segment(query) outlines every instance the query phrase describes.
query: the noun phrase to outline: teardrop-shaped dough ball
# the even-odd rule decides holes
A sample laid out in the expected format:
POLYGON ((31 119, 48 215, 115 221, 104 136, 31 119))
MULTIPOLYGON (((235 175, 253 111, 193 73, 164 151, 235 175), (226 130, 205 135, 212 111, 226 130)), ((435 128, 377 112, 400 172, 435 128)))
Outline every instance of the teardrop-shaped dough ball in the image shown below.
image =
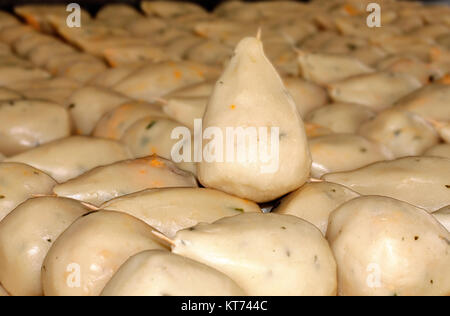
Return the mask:
POLYGON ((424 154, 426 156, 433 156, 437 157, 448 158, 450 159, 450 144, 444 143, 446 144, 439 144, 428 149, 424 154))
POLYGON ((215 188, 238 196, 259 202, 270 201, 287 193, 303 185, 309 176, 311 160, 303 123, 292 98, 287 91, 281 79, 265 55, 260 40, 251 37, 243 39, 238 45, 234 56, 216 85, 205 114, 203 124, 204 132, 212 138, 209 142, 204 142, 203 150, 207 159, 198 164, 198 173, 201 183, 207 187, 215 188), (243 142, 236 141, 236 137, 231 130, 240 131, 243 142), (227 131, 233 142, 226 142, 227 131), (223 148, 222 158, 219 149, 215 149, 216 145, 223 148))
POLYGON ((380 295, 397 296, 450 295, 450 233, 443 227, 429 214, 423 210, 407 203, 386 197, 374 196, 368 196, 355 199, 346 203, 331 214, 329 224, 327 236, 336 259, 338 267, 338 289, 340 295, 380 295))
POLYGON ((105 202, 121 196, 141 191, 146 189, 174 187, 198 187, 197 182, 195 178, 192 174, 177 168, 171 161, 156 156, 146 157, 147 158, 123 161, 106 166, 98 167, 82 175, 63 184, 55 186, 53 192, 59 196, 67 197, 82 201, 98 206, 105 202))
POLYGON ((45 144, 18 155, 10 157, 5 161, 26 163, 47 173, 60 183, 65 182, 82 174, 96 167, 110 164, 115 162, 132 158, 128 148, 124 145, 116 141, 98 138, 79 136, 73 136, 45 144))
POLYGON ((420 88, 422 85, 417 79, 408 75, 398 73, 378 72, 374 73, 352 77, 329 85, 328 89, 331 97, 335 102, 354 103, 367 106, 376 111, 384 110, 403 97, 411 93, 415 90, 420 88))
POLYGON ((52 190, 56 183, 51 177, 39 170, 27 165, 20 163, 8 163, 4 162, 0 164, 0 221, 21 203, 32 197, 34 195, 40 194, 45 195, 52 194, 52 190))
POLYGON ((165 249, 155 238, 152 232, 153 228, 141 221, 129 215, 119 212, 100 211, 87 214, 76 221, 58 238, 49 251, 42 268, 42 282, 45 296, 98 296, 116 271, 132 256, 145 250, 160 249, 165 249))
POLYGON ((319 108, 311 112, 306 116, 305 120, 328 128, 337 133, 356 133, 361 124, 370 119, 375 117, 375 113, 367 107, 355 104, 341 103, 333 103, 319 108))
POLYGON ((322 177, 326 181, 341 184, 363 195, 380 195, 390 197, 407 202, 432 212, 450 204, 450 159, 434 157, 407 157, 389 161, 379 162, 353 171, 328 174, 322 177))
POLYGON ((174 240, 173 252, 208 265, 224 273, 233 279, 249 296, 276 296, 280 295, 295 296, 303 295, 312 296, 336 295, 336 265, 331 251, 327 242, 318 229, 308 222, 290 215, 248 213, 222 219, 212 224, 200 224, 193 228, 179 231, 174 240))
POLYGON ((350 200, 360 196, 359 194, 343 186, 337 184, 326 182, 321 182, 319 183, 308 183, 303 186, 282 199, 280 204, 273 212, 280 214, 296 216, 313 224, 325 235, 327 230, 329 216, 337 207, 350 200))
POLYGON ((8 215, 0 224, 0 281, 10 294, 17 296, 39 296, 43 295, 41 280, 41 268, 44 260, 51 246, 65 229, 80 216, 89 212, 87 208, 75 200, 53 197, 40 197, 27 200, 8 215))
POLYGON ((102 293, 102 296, 244 296, 245 294, 239 286, 226 275, 208 266, 190 259, 166 251, 154 250, 149 250, 136 255, 129 259, 117 272, 106 286, 102 293))
POLYGON ((432 126, 420 116, 411 112, 401 111, 394 109, 389 109, 381 113, 374 119, 363 124, 359 129, 359 133, 371 140, 383 144, 389 148, 396 158, 408 156, 418 156, 424 153, 425 150, 435 145, 439 142, 438 134, 432 126))
POLYGON ((361 136, 353 134, 332 134, 324 136, 318 137, 309 140, 309 144, 313 160, 311 173, 313 177, 320 178, 322 175, 334 172, 349 171, 368 165, 375 162, 387 160, 393 158, 392 153, 382 145, 371 141, 361 136))
POLYGON ((114 199, 102 205, 102 209, 124 212, 138 218, 157 229, 169 237, 175 236, 176 232, 196 225, 201 222, 208 223, 214 222, 220 218, 234 216, 244 212, 262 212, 256 203, 238 198, 216 190, 200 188, 171 188, 169 189, 159 189, 147 190, 133 194, 114 199))
POLYGON ((0 151, 9 156, 15 155, 40 145, 51 141, 69 136, 71 131, 71 123, 69 114, 67 110, 57 104, 49 102, 36 100, 19 100, 17 101, 11 100, 0 103, 0 151))
POLYGON ((450 233, 450 205, 443 208, 432 214, 450 233))

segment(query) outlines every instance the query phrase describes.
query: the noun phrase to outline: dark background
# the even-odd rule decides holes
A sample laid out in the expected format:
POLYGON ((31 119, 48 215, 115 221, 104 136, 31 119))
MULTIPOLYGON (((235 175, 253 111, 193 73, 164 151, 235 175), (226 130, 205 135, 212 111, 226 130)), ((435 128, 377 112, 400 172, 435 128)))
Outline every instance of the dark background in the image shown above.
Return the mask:
MULTIPOLYGON (((0 9, 10 10, 15 6, 23 4, 66 4, 74 2, 79 4, 86 9, 95 14, 101 6, 105 4, 116 3, 127 3, 132 5, 138 8, 142 0, 71 0, 73 1, 67 0, 0 0, 0 9)), ((189 2, 193 2, 201 5, 207 9, 212 10, 215 6, 224 0, 188 0, 189 2)), ((424 0, 421 2, 432 3, 445 3, 450 5, 450 0, 424 0)), ((257 0, 245 0, 250 2, 259 1, 257 0)), ((308 2, 308 0, 296 0, 303 2, 308 2)))

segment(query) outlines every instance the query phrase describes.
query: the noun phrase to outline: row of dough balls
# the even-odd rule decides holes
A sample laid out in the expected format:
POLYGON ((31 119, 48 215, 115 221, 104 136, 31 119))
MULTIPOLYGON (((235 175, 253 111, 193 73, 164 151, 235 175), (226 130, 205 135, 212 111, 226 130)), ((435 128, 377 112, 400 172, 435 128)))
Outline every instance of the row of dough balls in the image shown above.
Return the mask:
MULTIPOLYGON (((124 77, 121 67, 106 72, 108 78, 121 77, 120 88, 84 86, 74 92, 63 108, 81 135, 92 135, 102 120, 109 139, 81 136, 64 137, 29 150, 21 148, 1 164, 3 181, 0 205, 3 219, 0 223, 0 282, 12 295, 132 295, 326 295, 379 294, 386 295, 449 295, 449 243, 448 222, 450 163, 447 157, 417 157, 433 145, 418 146, 416 157, 392 159, 409 155, 399 151, 409 149, 407 137, 392 146, 398 153, 362 136, 330 131, 317 123, 306 125, 306 135, 300 115, 306 92, 299 93, 295 103, 285 94, 285 87, 263 52, 260 39, 248 38, 241 42, 216 87, 204 79, 216 80, 214 66, 177 60, 135 68, 124 77), (186 110, 177 117, 202 117, 207 101, 195 100, 199 105, 195 114, 184 104, 170 107, 167 95, 173 91, 190 96, 211 98, 205 118, 206 126, 233 109, 232 120, 243 117, 243 112, 259 114, 252 122, 271 116, 286 131, 281 147, 281 171, 269 180, 239 166, 224 170, 221 166, 200 164, 198 178, 203 185, 220 190, 198 188, 193 175, 178 168, 192 171, 193 165, 178 165, 157 156, 135 159, 155 152, 163 157, 172 144, 164 138, 156 144, 149 141, 157 136, 166 134, 178 125, 168 113, 168 108, 186 110), (257 202, 270 201, 292 191, 270 214, 262 214, 257 202), (381 286, 372 286, 367 281, 370 266, 380 270, 381 286), (235 102, 244 87, 250 92, 247 97, 250 108, 235 102), (78 287, 67 267, 80 268, 82 284, 78 287), (310 173, 310 150, 312 154, 312 174, 326 181, 306 184, 310 173), (168 84, 161 86, 156 77, 167 73, 168 84), (261 104, 259 95, 269 96, 276 102, 261 104), (336 161, 339 152, 348 155, 344 161, 336 161), (324 162, 314 156, 316 145, 322 159, 330 159, 324 162), (388 243, 394 256, 383 251, 388 243), (241 181, 251 179, 250 186, 244 186, 241 181), (367 153, 372 161, 359 157, 367 153), (319 138, 326 146, 314 144, 319 138), (127 114, 131 104, 133 115, 127 114), (253 102, 259 106, 251 111, 253 102), (292 142, 299 144, 293 151, 292 142), (408 264, 398 266, 399 260, 408 264), (17 244, 28 245, 18 249, 17 244)), ((378 95, 382 103, 363 100, 349 112, 317 106, 319 120, 352 113, 348 125, 360 129, 359 123, 372 118, 368 130, 380 124, 399 126, 400 132, 418 133, 439 142, 436 130, 445 130, 448 114, 446 77, 442 76, 442 83, 425 84, 416 76, 378 73, 367 82, 381 83, 371 97, 378 95), (400 109, 391 115, 387 100, 414 89, 423 94, 412 97, 414 106, 406 105, 407 110, 419 109, 417 115, 400 109), (433 105, 433 111, 424 110, 423 92, 426 106, 433 105), (374 124, 383 114, 387 117, 374 124)), ((38 103, 32 100, 6 100, 10 110, 18 104, 24 113, 38 103)), ((312 78, 313 83, 295 77, 290 80, 319 91, 327 84, 312 78)), ((316 66, 327 63, 339 65, 343 59, 323 59, 315 53, 306 53, 308 58, 319 57, 316 66)), ((48 78, 53 82, 61 82, 67 78, 48 78)), ((15 117, 9 112, 5 125, 15 117)), ((34 112, 35 117, 49 106, 34 112)), ((299 56, 299 65, 305 55, 303 51, 299 56)), ((351 79, 339 78, 339 83, 351 79)))

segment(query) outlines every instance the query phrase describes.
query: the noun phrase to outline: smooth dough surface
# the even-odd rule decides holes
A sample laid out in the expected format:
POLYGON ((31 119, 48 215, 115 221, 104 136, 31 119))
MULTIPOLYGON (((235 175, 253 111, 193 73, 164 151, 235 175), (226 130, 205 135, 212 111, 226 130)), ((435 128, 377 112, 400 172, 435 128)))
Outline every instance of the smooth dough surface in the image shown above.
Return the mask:
POLYGON ((450 159, 446 158, 430 157, 407 157, 389 161, 378 162, 373 164, 353 171, 329 174, 322 176, 324 180, 346 186, 359 193, 365 195, 380 195, 390 197, 407 202, 432 212, 450 204, 450 159))
POLYGON ((52 178, 43 172, 30 166, 20 163, 8 163, 4 162, 0 164, 0 221, 9 213, 21 203, 32 197, 33 195, 40 194, 46 195, 52 193, 52 190, 56 183, 52 178))
POLYGON ((53 192, 59 196, 71 198, 89 203, 98 206, 105 202, 121 196, 133 193, 147 189, 171 187, 197 187, 197 181, 193 175, 177 168, 171 161, 155 156, 138 159, 122 161, 110 165, 98 167, 76 178, 54 187, 53 192))
POLYGON ((123 213, 106 211, 99 211, 90 213, 78 219, 58 238, 49 251, 42 268, 42 282, 45 296, 98 296, 114 274, 126 260, 132 256, 145 250, 158 249, 166 249, 155 238, 152 233, 152 228, 141 221, 129 215, 123 213))
POLYGON ((129 259, 118 271, 106 286, 102 293, 102 296, 245 296, 244 292, 237 284, 224 274, 208 266, 190 259, 169 252, 157 250, 149 250, 136 255, 129 259))
POLYGON ((41 281, 41 270, 42 264, 51 246, 64 230, 79 217, 86 213, 90 210, 75 200, 53 197, 41 197, 28 200, 19 206, 0 223, 0 281, 13 296, 43 296, 41 281))
POLYGON ((340 295, 383 295, 388 296, 433 295, 450 295, 450 233, 429 214, 424 210, 394 199, 380 196, 368 196, 355 199, 346 203, 331 214, 327 235, 338 265, 338 286, 340 295))
POLYGON ((156 228, 167 236, 172 237, 180 230, 194 226, 202 222, 211 223, 221 218, 237 215, 241 213, 254 212, 262 212, 256 203, 238 198, 216 190, 200 188, 169 188, 167 189, 159 189, 147 190, 112 200, 102 205, 102 208, 109 210, 125 212, 142 220, 148 224, 156 228))
POLYGON ((116 141, 98 138, 90 138, 82 136, 73 136, 45 144, 18 155, 10 157, 5 161, 12 162, 19 162, 28 164, 47 173, 60 183, 66 182, 68 180, 76 177, 96 167, 103 165, 107 165, 115 162, 132 158, 128 148, 124 145, 116 141))
POLYGON ((280 214, 296 216, 313 224, 325 235, 327 230, 329 215, 339 206, 350 200, 360 196, 359 194, 343 186, 337 184, 326 182, 321 182, 319 183, 308 183, 303 186, 282 199, 280 204, 273 212, 280 214))
POLYGON ((303 295, 324 296, 336 294, 336 264, 327 242, 318 229, 311 224, 293 216, 274 214, 260 214, 250 213, 222 219, 212 224, 200 224, 191 229, 179 231, 175 238, 175 244, 172 248, 173 252, 208 265, 226 274, 239 284, 248 295, 253 296, 265 295, 276 296, 280 295, 295 296, 303 295))

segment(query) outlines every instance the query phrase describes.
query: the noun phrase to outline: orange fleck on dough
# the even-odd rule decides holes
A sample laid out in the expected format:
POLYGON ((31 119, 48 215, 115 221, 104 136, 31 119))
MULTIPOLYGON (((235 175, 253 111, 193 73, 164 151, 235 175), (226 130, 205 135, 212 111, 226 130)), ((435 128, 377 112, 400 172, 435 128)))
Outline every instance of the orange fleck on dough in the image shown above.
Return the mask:
POLYGON ((448 74, 444 76, 440 81, 442 83, 448 85, 450 85, 450 75, 448 74))
POLYGON ((432 47, 430 51, 431 59, 434 60, 439 60, 441 58, 442 52, 438 47, 433 47, 433 49, 432 47))
POLYGON ((232 104, 234 105, 232 105, 229 107, 233 110, 236 109, 236 105, 232 104))
POLYGON ((26 22, 31 26, 38 31, 41 29, 39 21, 33 16, 28 14, 25 14, 24 19, 25 17, 26 22))
POLYGON ((164 166, 165 165, 164 162, 161 161, 157 159, 152 159, 150 163, 151 166, 153 167, 157 167, 159 168, 164 166))
POLYGON ((344 10, 351 16, 355 16, 360 14, 360 12, 353 6, 349 4, 347 4, 344 6, 344 10))
POLYGON ((176 79, 181 79, 182 77, 182 72, 178 71, 174 71, 174 75, 176 79))
POLYGON ((147 174, 147 170, 143 169, 139 170, 139 173, 145 175, 143 174, 147 174))

